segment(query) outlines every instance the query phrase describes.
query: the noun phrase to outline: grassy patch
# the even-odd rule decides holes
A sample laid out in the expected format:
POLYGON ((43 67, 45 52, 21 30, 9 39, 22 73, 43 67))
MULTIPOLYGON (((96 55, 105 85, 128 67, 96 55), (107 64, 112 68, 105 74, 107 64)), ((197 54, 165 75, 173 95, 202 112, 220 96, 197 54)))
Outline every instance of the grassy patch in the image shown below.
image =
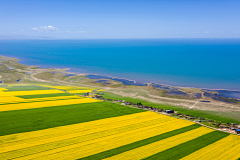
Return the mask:
POLYGON ((211 123, 205 122, 201 122, 202 124, 212 127, 217 128, 221 128, 219 127, 220 126, 214 125, 211 123))
POLYGON ((182 158, 196 151, 213 143, 229 135, 228 133, 217 131, 213 131, 215 132, 212 132, 197 138, 184 143, 169 149, 154 155, 147 158, 145 159, 150 160, 154 160, 158 159, 165 160, 177 160, 182 158))
POLYGON ((47 90, 50 88, 40 86, 30 85, 28 86, 15 86, 7 87, 5 88, 9 90, 4 90, 5 92, 12 91, 23 91, 38 90, 47 90))
POLYGON ((131 108, 129 107, 103 101, 103 102, 90 103, 82 104, 69 105, 53 107, 39 108, 35 109, 31 109, 12 111, 0 112, 0 136, 17 133, 26 132, 61 126, 79 123, 96 120, 106 118, 119 116, 136 113, 143 112, 143 110, 131 108))
POLYGON ((196 124, 189 126, 179 129, 169 132, 159 135, 146 139, 139 141, 126 145, 113 149, 90 156, 80 159, 82 160, 98 160, 113 156, 127 151, 130 150, 146 145, 154 142, 157 141, 182 133, 200 127, 200 125, 196 124))
POLYGON ((179 112, 182 114, 186 115, 190 115, 194 117, 203 117, 219 121, 226 123, 240 123, 240 118, 238 113, 221 112, 213 111, 200 110, 194 109, 188 110, 188 108, 177 106, 170 105, 166 104, 162 104, 154 103, 147 101, 139 99, 135 99, 130 97, 125 97, 108 92, 104 92, 104 98, 107 98, 117 100, 125 100, 129 102, 135 103, 139 103, 140 102, 144 105, 151 106, 156 108, 165 109, 171 109, 179 112))
POLYGON ((62 96, 72 96, 72 94, 66 93, 57 93, 55 94, 44 94, 36 95, 32 95, 18 96, 18 97, 26 99, 41 98, 55 97, 62 96))

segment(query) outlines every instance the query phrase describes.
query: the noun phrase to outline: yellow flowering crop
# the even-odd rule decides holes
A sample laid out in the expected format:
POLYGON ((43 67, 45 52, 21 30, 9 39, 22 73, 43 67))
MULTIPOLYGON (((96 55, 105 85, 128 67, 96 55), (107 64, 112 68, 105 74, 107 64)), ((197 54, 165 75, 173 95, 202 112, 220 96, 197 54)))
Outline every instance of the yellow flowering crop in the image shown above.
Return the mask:
MULTIPOLYGON (((145 112, 143 112, 127 115, 115 117, 108 118, 96 120, 93 121, 76 124, 69 125, 65 126, 56 127, 48 129, 23 133, 19 133, 10 135, 0 136, 0 141, 5 143, 14 142, 18 140, 28 139, 29 138, 33 138, 46 135, 49 135, 49 133, 58 133, 66 130, 66 131, 70 130, 71 132, 71 128, 82 130, 86 129, 87 130, 91 128, 98 127, 100 126, 101 128, 103 125, 107 125, 106 126, 112 123, 120 123, 120 122, 125 120, 127 121, 133 119, 140 119, 145 118, 149 116, 153 116, 153 113, 149 111, 145 112)), ((154 114, 154 116, 157 115, 159 114, 154 114)), ((163 116, 165 115, 161 115, 159 116, 163 116)))
POLYGON ((9 103, 24 102, 25 99, 17 97, 11 96, 1 96, 1 99, 0 104, 9 103))
POLYGON ((182 160, 196 160, 200 159, 209 160, 235 160, 239 158, 240 156, 240 137, 236 135, 230 135, 216 142, 197 151, 181 159, 182 160))
MULTIPOLYGON (((0 140, 2 143, 0 146, 0 159, 13 158, 27 159, 32 158, 42 157, 43 158, 49 155, 54 154, 53 157, 63 153, 57 153, 61 150, 64 153, 77 152, 79 147, 85 150, 86 145, 92 148, 97 148, 97 152, 101 152, 101 144, 107 141, 112 141, 110 148, 114 147, 116 141, 118 146, 124 145, 130 143, 153 136, 183 127, 193 124, 192 122, 184 121, 163 115, 151 112, 143 112, 134 114, 110 118, 103 119, 94 121, 71 125, 47 129, 43 130, 24 133, 20 133, 11 135, 1 136, 0 140), (121 141, 118 140, 124 137, 121 141)), ((81 155, 77 155, 78 158, 81 155)))
POLYGON ((14 110, 31 109, 35 108, 50 107, 56 106, 69 105, 74 104, 87 103, 98 102, 101 100, 97 100, 88 98, 82 98, 80 99, 70 99, 64 100, 48 101, 35 102, 29 103, 22 103, 21 105, 17 104, 12 104, 0 105, 0 111, 9 111, 14 110))
POLYGON ((0 96, 18 96, 31 95, 46 94, 62 93, 66 93, 65 92, 58 90, 31 90, 29 91, 17 91, 5 92, 1 91, 0 94, 0 96))
POLYGON ((102 152, 108 150, 122 146, 131 143, 144 139, 152 137, 161 134, 193 124, 193 123, 187 121, 177 120, 176 118, 176 122, 169 122, 161 123, 132 130, 121 133, 108 136, 100 138, 97 138, 79 143, 71 145, 67 145, 67 146, 50 150, 36 154, 27 156, 21 158, 25 159, 41 159, 43 158, 50 159, 65 158, 76 159, 84 157, 102 152))
POLYGON ((67 90, 71 90, 82 89, 89 90, 93 90, 94 88, 81 87, 67 86, 55 86, 45 85, 41 85, 39 86, 45 87, 58 89, 67 90))
POLYGON ((85 93, 93 91, 91 90, 72 90, 67 92, 71 93, 85 93))
POLYGON ((51 97, 37 98, 27 99, 11 96, 5 97, 1 97, 1 101, 0 104, 11 103, 24 103, 29 102, 44 101, 51 101, 55 100, 68 99, 76 99, 76 98, 80 99, 83 98, 75 95, 71 95, 73 96, 65 96, 51 97))
POLYGON ((144 146, 116 155, 105 159, 106 160, 123 160, 121 159, 128 160, 133 160, 131 159, 139 160, 150 156, 168 149, 178 145, 180 144, 196 138, 208 133, 214 131, 214 130, 204 127, 199 127, 201 128, 194 129, 178 135, 161 140, 144 146))
MULTIPOLYGON (((74 133, 69 133, 65 135, 61 133, 59 136, 56 132, 55 136, 53 135, 49 135, 52 137, 45 137, 45 139, 42 139, 42 137, 38 137, 42 140, 39 140, 35 139, 35 143, 33 140, 33 142, 29 141, 30 144, 27 143, 22 141, 22 145, 19 145, 4 147, 4 152, 5 152, 7 153, 0 154, 0 158, 13 158, 20 157, 33 154, 50 150, 57 148, 63 147, 76 144, 80 144, 89 141, 102 138, 113 135, 115 135, 137 129, 149 126, 149 125, 153 125, 150 121, 154 119, 151 117, 149 117, 146 122, 144 122, 138 123, 138 119, 133 121, 132 120, 130 124, 122 123, 121 125, 117 126, 113 126, 101 128, 101 127, 95 129, 95 128, 83 131, 79 131, 74 133), (7 152, 5 151, 9 151, 10 150, 16 150, 12 152, 7 152), (22 149, 19 150, 20 146, 22 149), (32 148, 27 148, 30 147, 32 148)), ((157 118, 153 123, 155 122, 156 124, 157 118)), ((157 122, 161 124, 161 121, 157 122)))
MULTIPOLYGON (((134 114, 130 116, 126 116, 119 117, 118 121, 114 118, 110 118, 104 123, 98 126, 98 122, 94 123, 94 121, 90 122, 83 123, 66 126, 58 127, 45 130, 36 131, 32 132, 22 133, 10 135, 0 137, 0 141, 5 143, 0 144, 0 153, 18 149, 32 146, 51 142, 58 141, 70 138, 92 134, 104 131, 108 132, 103 136, 109 135, 123 131, 125 126, 128 126, 127 130, 141 127, 148 125, 152 122, 154 124, 160 123, 167 120, 159 118, 156 113, 156 115, 142 114, 137 117, 134 114), (116 129, 112 131, 111 129, 116 129), (130 129, 130 125, 132 125, 130 129)), ((93 136, 89 138, 95 138, 93 136)))

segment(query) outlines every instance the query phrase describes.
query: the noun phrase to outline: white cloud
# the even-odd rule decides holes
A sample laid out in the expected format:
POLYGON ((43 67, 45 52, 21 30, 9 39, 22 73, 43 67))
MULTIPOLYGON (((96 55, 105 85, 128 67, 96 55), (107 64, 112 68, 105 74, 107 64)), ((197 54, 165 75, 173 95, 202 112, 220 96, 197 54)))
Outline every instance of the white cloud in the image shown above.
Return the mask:
POLYGON ((38 31, 58 31, 58 28, 48 25, 49 26, 45 26, 35 27, 31 28, 31 30, 38 31))
POLYGON ((32 28, 30 29, 32 30, 38 30, 38 28, 34 27, 32 28))

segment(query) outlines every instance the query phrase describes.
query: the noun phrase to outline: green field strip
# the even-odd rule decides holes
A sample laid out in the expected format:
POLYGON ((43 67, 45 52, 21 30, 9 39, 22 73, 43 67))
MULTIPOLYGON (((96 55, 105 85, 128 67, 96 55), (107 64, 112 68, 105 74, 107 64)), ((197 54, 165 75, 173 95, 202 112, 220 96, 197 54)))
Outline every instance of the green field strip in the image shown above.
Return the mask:
POLYGON ((23 91, 38 90, 47 90, 51 88, 39 86, 33 85, 29 85, 27 86, 18 86, 4 87, 9 90, 4 90, 4 92, 17 91, 23 91))
POLYGON ((172 131, 159 135, 146 139, 139 141, 126 145, 113 149, 103 152, 83 158, 80 159, 82 160, 98 160, 110 157, 127 151, 143 146, 160 140, 174 136, 181 133, 189 131, 197 128, 202 126, 198 124, 194 124, 190 126, 189 126, 179 129, 172 131))
POLYGON ((74 94, 64 93, 57 93, 55 94, 46 94, 32 95, 19 96, 15 96, 17 97, 26 99, 41 98, 53 97, 64 96, 71 96, 74 94))
POLYGON ((144 159, 149 160, 154 160, 158 159, 165 160, 178 160, 196 151, 213 143, 229 135, 229 133, 222 132, 218 131, 213 131, 215 132, 212 132, 197 138, 184 143, 169 149, 159 153, 146 158, 144 159))
POLYGON ((12 134, 32 131, 50 128, 59 126, 63 126, 73 124, 91 121, 101 119, 113 117, 142 112, 145 112, 143 110, 132 108, 125 106, 103 101, 104 102, 88 103, 78 104, 53 107, 39 108, 34 109, 20 110, 0 112, 0 136, 12 134))

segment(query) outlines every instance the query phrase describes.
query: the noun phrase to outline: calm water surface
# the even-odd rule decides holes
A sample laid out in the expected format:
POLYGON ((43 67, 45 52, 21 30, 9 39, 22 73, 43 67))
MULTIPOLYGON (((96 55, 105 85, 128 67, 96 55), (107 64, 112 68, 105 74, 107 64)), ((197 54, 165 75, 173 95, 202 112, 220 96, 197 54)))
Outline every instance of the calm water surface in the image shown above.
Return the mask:
POLYGON ((141 82, 154 82, 158 83, 178 86, 197 87, 202 88, 240 90, 240 39, 152 39, 134 40, 0 40, 0 54, 6 56, 10 56, 19 58, 21 63, 29 65, 37 65, 43 67, 52 67, 71 68, 72 71, 118 77, 132 79, 141 82))

